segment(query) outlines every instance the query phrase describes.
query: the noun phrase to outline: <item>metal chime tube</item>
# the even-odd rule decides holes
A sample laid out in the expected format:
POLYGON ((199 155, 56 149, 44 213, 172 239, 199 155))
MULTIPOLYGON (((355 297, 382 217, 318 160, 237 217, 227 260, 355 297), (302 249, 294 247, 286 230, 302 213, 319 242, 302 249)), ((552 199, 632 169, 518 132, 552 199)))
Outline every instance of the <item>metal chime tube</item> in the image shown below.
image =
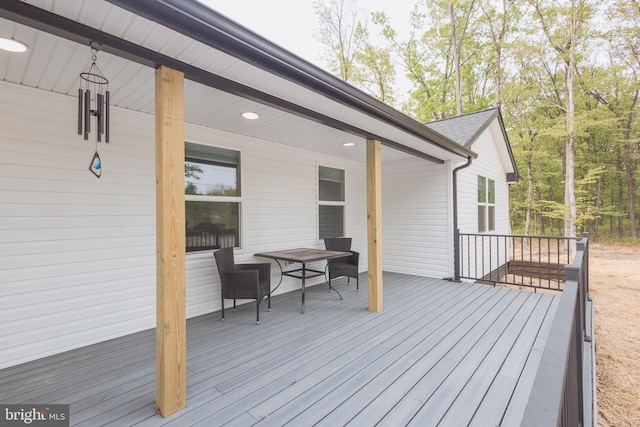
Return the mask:
POLYGON ((110 110, 110 92, 107 90, 105 93, 105 142, 109 144, 109 132, 110 110))
POLYGON ((91 101, 90 94, 90 90, 86 90, 85 93, 84 117, 85 126, 84 139, 87 140, 90 132, 90 119, 91 115, 90 106, 91 101))
POLYGON ((104 118, 103 114, 104 108, 103 106, 104 102, 104 97, 100 92, 97 96, 97 109, 96 107, 97 113, 97 141, 101 143, 101 136, 104 131, 104 118))
POLYGON ((82 135, 83 131, 83 91, 80 87, 78 90, 78 135, 82 135))
POLYGON ((80 86, 78 90, 78 135, 84 134, 84 139, 88 141, 91 130, 91 124, 92 116, 96 116, 96 120, 95 128, 97 132, 96 142, 102 142, 103 137, 108 144, 110 137, 110 93, 108 90, 108 80, 96 64, 97 57, 97 53, 102 47, 101 43, 90 41, 90 46, 92 54, 92 64, 80 73, 80 86), (92 89, 96 99, 92 100, 92 89))

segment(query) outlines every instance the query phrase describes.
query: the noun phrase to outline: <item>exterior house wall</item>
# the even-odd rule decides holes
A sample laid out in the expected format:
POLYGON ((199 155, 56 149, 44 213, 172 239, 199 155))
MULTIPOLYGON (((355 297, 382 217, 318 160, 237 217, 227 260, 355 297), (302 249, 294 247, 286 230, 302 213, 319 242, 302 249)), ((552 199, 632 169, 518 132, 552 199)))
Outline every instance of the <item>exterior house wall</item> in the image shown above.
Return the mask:
MULTIPOLYGON (((485 235, 505 235, 510 234, 509 210, 509 187, 506 181, 506 168, 501 161, 494 141, 500 139, 494 133, 500 129, 496 122, 487 128, 473 144, 472 149, 479 155, 469 167, 458 171, 458 224, 461 233, 478 234, 478 228, 478 175, 495 180, 495 231, 486 232, 485 235)), ((477 273, 480 277, 486 275, 508 261, 508 250, 504 251, 504 242, 496 249, 496 239, 480 238, 468 240, 463 239, 461 253, 463 268, 462 275, 465 276, 470 271, 472 275, 477 273), (474 258, 474 252, 477 248, 478 260, 474 258)))
POLYGON ((88 142, 77 134, 77 99, 0 82, 0 368, 5 367, 151 327, 155 322, 155 156, 153 118, 112 108, 110 145, 99 144, 103 175, 99 180, 87 170, 95 149, 95 133, 88 142))
MULTIPOLYGON (((97 180, 87 169, 95 148, 94 135, 87 142, 77 135, 77 101, 73 98, 0 81, 0 369, 53 354, 154 327, 155 323, 155 132, 153 116, 112 107, 110 144, 98 144, 104 174, 97 180)), ((252 256, 256 252, 296 247, 324 247, 317 239, 317 165, 344 168, 346 177, 346 234, 354 238, 353 249, 361 252, 360 271, 367 271, 366 212, 366 177, 364 164, 274 143, 187 124, 185 131, 187 140, 241 151, 242 213, 242 248, 235 255, 239 262, 268 262, 252 256)), ((211 252, 187 254, 187 318, 220 309, 218 277, 211 252)), ((299 280, 286 277, 277 293, 300 288, 299 280)), ((272 263, 272 285, 280 280, 278 266, 272 263)))
MULTIPOLYGON (((317 239, 318 232, 317 175, 318 166, 326 166, 345 170, 345 235, 353 238, 352 249, 361 252, 359 267, 361 272, 367 271, 366 196, 366 176, 364 164, 297 148, 201 127, 187 126, 186 139, 190 142, 207 144, 241 151, 242 218, 241 233, 242 249, 235 253, 236 262, 269 262, 268 259, 253 257, 254 253, 301 247, 311 247, 324 248, 324 242, 317 239)), ((220 298, 217 272, 211 253, 187 254, 187 315, 191 317, 220 309, 220 298)), ((276 294, 300 289, 300 280, 285 276, 276 294)), ((272 260, 272 288, 280 282, 280 269, 272 260)), ((307 280, 308 284, 323 282, 323 277, 307 280)), ((325 262, 310 267, 323 270, 325 262)))
MULTIPOLYGON (((154 327, 156 279, 155 122, 153 116, 112 107, 111 144, 98 144, 104 174, 98 180, 87 170, 96 146, 93 134, 88 142, 77 135, 77 99, 0 81, 0 326, 0 369, 12 365, 154 327)), ((191 142, 241 151, 241 249, 236 251, 237 262, 269 262, 252 256, 258 252, 297 247, 324 247, 317 238, 318 216, 318 165, 345 170, 345 235, 353 237, 353 249, 360 252, 360 272, 367 271, 366 188, 366 164, 293 147, 186 123, 185 138, 191 142)), ((383 231, 383 270, 433 277, 453 276, 452 203, 452 164, 437 165, 416 157, 403 160, 383 162, 382 175, 383 231)), ((508 184, 491 133, 496 131, 491 125, 472 147, 480 155, 469 168, 461 170, 458 177, 459 226, 463 233, 477 233, 477 175, 485 176, 496 181, 496 231, 490 234, 508 234, 508 184)), ((220 310, 218 276, 211 252, 186 254, 187 318, 220 310)), ((299 280, 285 276, 276 293, 300 289, 299 280)), ((272 285, 281 281, 278 266, 272 261, 272 285)), ((318 277, 309 284, 323 282, 318 277)))
POLYGON ((449 277, 453 275, 451 172, 450 164, 434 164, 418 157, 404 160, 385 162, 382 168, 382 180, 383 222, 382 226, 383 270, 430 277, 449 277))

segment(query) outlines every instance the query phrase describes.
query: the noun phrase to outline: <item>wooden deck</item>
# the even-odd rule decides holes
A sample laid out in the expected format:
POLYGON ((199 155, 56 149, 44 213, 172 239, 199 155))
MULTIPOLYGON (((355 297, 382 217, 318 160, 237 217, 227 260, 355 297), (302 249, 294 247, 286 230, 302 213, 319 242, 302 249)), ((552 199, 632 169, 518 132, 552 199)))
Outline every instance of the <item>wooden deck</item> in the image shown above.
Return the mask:
POLYGON ((339 279, 335 284, 344 297, 343 302, 323 285, 307 289, 306 314, 300 314, 300 292, 274 297, 270 314, 263 305, 260 325, 255 325, 254 305, 243 305, 222 323, 218 312, 188 320, 187 409, 163 420, 155 411, 155 330, 146 331, 0 371, 0 403, 63 403, 71 405, 71 425, 86 426, 191 426, 274 426, 341 425, 366 426, 441 425, 514 426, 519 424, 560 295, 547 294, 387 273, 384 274, 384 313, 367 312, 366 274, 361 276, 361 292, 339 279))

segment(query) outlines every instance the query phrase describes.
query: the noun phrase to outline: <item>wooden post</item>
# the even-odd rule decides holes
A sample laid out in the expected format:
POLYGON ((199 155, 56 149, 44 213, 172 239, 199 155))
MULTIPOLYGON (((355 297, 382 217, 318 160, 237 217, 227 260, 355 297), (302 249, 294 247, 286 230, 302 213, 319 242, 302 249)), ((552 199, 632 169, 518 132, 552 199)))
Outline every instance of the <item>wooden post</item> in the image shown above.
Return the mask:
POLYGON ((383 308, 382 252, 381 231, 382 214, 381 193, 381 160, 380 141, 374 140, 367 140, 367 154, 366 158, 367 180, 367 217, 368 239, 368 305, 369 311, 376 312, 381 312, 383 308))
POLYGON ((156 409, 162 417, 166 417, 186 407, 186 311, 185 288, 185 238, 184 145, 184 74, 163 66, 156 70, 155 86, 156 106, 156 166, 157 278, 156 363, 156 409))

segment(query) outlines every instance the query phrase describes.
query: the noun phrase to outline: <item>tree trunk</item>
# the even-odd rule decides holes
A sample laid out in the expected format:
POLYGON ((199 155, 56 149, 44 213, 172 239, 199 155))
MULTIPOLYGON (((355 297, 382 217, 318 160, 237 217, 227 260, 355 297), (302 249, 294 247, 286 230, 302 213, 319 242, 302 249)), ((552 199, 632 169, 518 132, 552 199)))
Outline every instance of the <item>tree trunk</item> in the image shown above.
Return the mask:
POLYGON ((630 140, 631 134, 631 130, 633 123, 633 115, 638 98, 639 90, 636 89, 633 104, 629 111, 624 128, 624 138, 625 160, 628 192, 629 214, 629 223, 630 237, 637 237, 636 226, 636 188, 635 173, 634 154, 632 149, 630 140))
POLYGON ((623 237, 623 218, 622 214, 624 211, 624 205, 623 184, 622 180, 623 172, 623 167, 622 154, 619 147, 617 150, 616 174, 617 180, 617 191, 618 189, 617 198, 618 212, 620 215, 617 219, 617 230, 619 237, 623 237))
POLYGON ((531 211, 533 204, 533 181, 531 161, 531 155, 530 153, 526 155, 527 167, 527 195, 526 214, 524 234, 526 235, 530 235, 530 227, 531 211))
MULTIPOLYGON (((620 179, 620 157, 619 148, 616 148, 616 169, 613 176, 613 181, 611 184, 611 205, 613 213, 620 211, 620 208, 617 206, 616 189, 621 186, 620 179)), ((613 214, 610 217, 610 223, 609 232, 612 237, 616 230, 616 226, 617 216, 613 214)))
POLYGON ((625 142, 625 162, 628 192, 629 214, 629 232, 631 237, 637 237, 636 226, 636 211, 635 207, 636 199, 635 195, 636 191, 636 185, 634 171, 633 156, 628 139, 625 142))
MULTIPOLYGON (((601 212, 603 205, 603 199, 602 195, 605 178, 603 173, 599 178, 597 182, 596 195, 596 211, 601 212)), ((599 216, 594 220, 593 231, 593 240, 597 239, 599 232, 599 228, 603 221, 601 216, 599 216)))
MULTIPOLYGON (((564 229, 564 235, 567 237, 576 237, 576 227, 575 223, 577 215, 575 192, 575 184, 574 167, 575 163, 574 154, 575 134, 573 129, 575 117, 572 110, 567 117, 569 124, 569 134, 566 139, 565 148, 566 163, 565 174, 565 195, 564 199, 567 210, 565 214, 564 229)), ((573 104, 570 109, 573 110, 573 104)), ((568 102, 567 108, 570 103, 568 102)))
POLYGON ((460 46, 461 40, 458 40, 456 33, 456 27, 454 9, 454 0, 449 0, 448 10, 451 26, 451 40, 453 55, 453 60, 455 84, 456 108, 456 115, 458 116, 462 115, 462 98, 461 81, 460 58, 460 46))
MULTIPOLYGON (((565 237, 576 237, 577 235, 575 222, 577 217, 575 190, 575 154, 574 149, 576 136, 575 133, 575 111, 574 88, 575 51, 577 43, 577 9, 575 4, 575 0, 572 0, 571 41, 571 45, 568 50, 568 56, 566 80, 567 99, 566 103, 567 119, 567 129, 568 133, 565 143, 565 206, 567 209, 565 214, 564 229, 564 233, 565 237)), ((576 249, 575 240, 572 240, 570 247, 570 260, 576 249)))
POLYGON ((501 47, 499 44, 496 48, 496 59, 495 82, 495 94, 496 98, 495 105, 496 107, 500 108, 502 104, 501 95, 502 97, 501 89, 502 81, 501 58, 501 47))
MULTIPOLYGON (((540 205, 539 214, 539 220, 540 232, 535 234, 544 235, 545 235, 545 222, 544 224, 545 218, 542 209, 542 205, 540 205)), ((538 198, 539 202, 540 201, 544 199, 542 195, 538 186, 535 187, 538 198)), ((550 220, 550 224, 552 227, 551 218, 550 220)), ((551 197, 551 200, 553 200, 553 197, 551 197)))

